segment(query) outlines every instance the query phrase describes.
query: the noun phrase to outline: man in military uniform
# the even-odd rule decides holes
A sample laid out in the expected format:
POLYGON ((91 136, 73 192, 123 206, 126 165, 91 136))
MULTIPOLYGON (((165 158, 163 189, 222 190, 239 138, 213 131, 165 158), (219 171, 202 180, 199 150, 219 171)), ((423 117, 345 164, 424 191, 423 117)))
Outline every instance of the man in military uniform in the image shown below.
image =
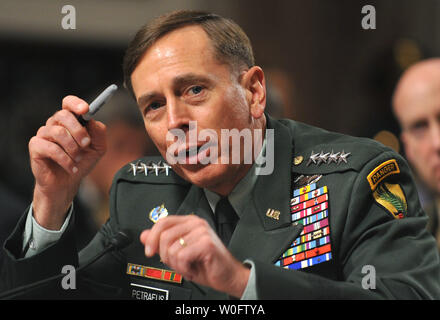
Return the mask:
MULTIPOLYGON (((249 40, 235 23, 216 15, 186 11, 179 11, 159 17, 138 32, 128 48, 124 62, 126 85, 136 99, 144 119, 146 130, 164 158, 145 158, 125 166, 115 176, 110 197, 110 218, 93 240, 78 256, 71 231, 74 209, 71 205, 78 183, 105 151, 103 124, 91 120, 86 128, 80 126, 75 116, 87 112, 87 103, 71 95, 63 100, 63 110, 55 113, 31 140, 29 145, 32 168, 36 181, 33 203, 5 245, 7 256, 5 267, 7 277, 1 280, 9 289, 57 274, 64 265, 83 265, 109 245, 119 230, 128 230, 137 237, 133 243, 104 256, 77 275, 79 280, 75 292, 80 296, 145 299, 209 299, 233 297, 247 299, 336 299, 387 298, 408 299, 440 297, 439 262, 434 240, 425 229, 426 219, 420 206, 408 166, 397 153, 373 141, 329 132, 290 120, 274 120, 265 114, 265 83, 263 70, 255 65, 249 40), (218 152, 217 161, 203 162, 213 156, 213 149, 204 148, 206 140, 191 145, 189 135, 201 133, 206 128, 219 137, 224 129, 250 130, 254 138, 258 132, 264 132, 264 139, 252 139, 252 163, 244 161, 247 155, 244 140, 240 146, 240 161, 231 163, 225 152, 218 152), (169 147, 177 141, 166 137, 174 129, 183 130, 186 139, 172 152, 169 147), (169 153, 183 154, 183 160, 169 166, 164 160, 169 158, 169 153), (273 168, 272 174, 260 174, 266 165, 273 168), (197 121, 197 133, 191 125, 190 121, 197 121), (40 234, 49 234, 43 241, 40 234)), ((211 138, 208 142, 222 151, 227 149, 225 141, 211 138)))

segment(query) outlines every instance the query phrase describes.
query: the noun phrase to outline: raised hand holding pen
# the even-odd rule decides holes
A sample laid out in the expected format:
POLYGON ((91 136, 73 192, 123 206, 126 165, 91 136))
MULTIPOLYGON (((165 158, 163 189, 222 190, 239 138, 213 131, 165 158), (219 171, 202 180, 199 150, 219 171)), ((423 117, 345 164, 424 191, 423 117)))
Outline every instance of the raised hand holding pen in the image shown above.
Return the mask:
MULTIPOLYGON (((78 190, 81 179, 88 174, 106 151, 106 128, 103 123, 90 119, 84 127, 77 118, 89 112, 89 105, 83 100, 75 96, 66 96, 62 102, 62 109, 49 118, 44 126, 40 127, 36 135, 29 140, 29 152, 32 171, 35 178, 35 185, 33 197, 33 215, 39 225, 50 230, 59 230, 63 224, 69 208, 78 190)), ((109 97, 102 99, 101 94, 96 100, 101 97, 101 106, 109 97)), ((105 95, 111 95, 115 90, 110 90, 105 95)))

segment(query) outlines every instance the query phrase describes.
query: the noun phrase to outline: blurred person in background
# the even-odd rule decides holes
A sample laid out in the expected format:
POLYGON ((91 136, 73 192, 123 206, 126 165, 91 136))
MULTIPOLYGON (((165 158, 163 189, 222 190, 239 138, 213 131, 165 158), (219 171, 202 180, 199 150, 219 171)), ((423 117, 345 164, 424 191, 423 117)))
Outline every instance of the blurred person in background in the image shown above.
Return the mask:
POLYGON ((437 243, 440 249, 439 219, 440 209, 440 58, 433 58, 416 63, 406 70, 397 84, 393 98, 393 111, 401 127, 401 138, 407 158, 417 175, 420 193, 427 190, 432 200, 422 204, 429 218, 427 229, 437 238, 437 243))

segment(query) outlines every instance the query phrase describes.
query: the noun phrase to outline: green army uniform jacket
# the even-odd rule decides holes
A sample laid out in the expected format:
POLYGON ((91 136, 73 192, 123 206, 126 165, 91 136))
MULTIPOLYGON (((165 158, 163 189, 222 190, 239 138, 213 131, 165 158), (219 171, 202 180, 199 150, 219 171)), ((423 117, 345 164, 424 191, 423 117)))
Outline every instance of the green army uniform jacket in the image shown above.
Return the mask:
MULTIPOLYGON (((390 149, 369 139, 352 137, 330 132, 290 120, 274 120, 269 117, 267 128, 274 129, 274 170, 272 174, 259 176, 253 191, 252 202, 248 204, 237 225, 229 244, 229 251, 240 261, 253 260, 256 275, 255 288, 258 299, 372 299, 378 298, 401 299, 440 299, 440 270, 439 259, 434 239, 426 230, 427 219, 420 205, 409 167, 403 158, 390 149)), ((128 164, 116 174, 111 191, 110 218, 89 245, 78 254, 75 245, 72 221, 59 241, 31 258, 20 258, 24 217, 5 244, 6 256, 2 280, 8 289, 59 273, 64 265, 80 265, 89 260, 105 247, 118 230, 129 230, 135 239, 128 247, 106 255, 79 274, 77 288, 73 294, 80 297, 152 299, 227 299, 227 295, 188 281, 162 263, 159 256, 145 258, 143 245, 138 241, 141 231, 152 227, 155 213, 166 209, 169 214, 185 215, 193 213, 205 218, 214 229, 213 214, 202 189, 184 180, 173 172, 147 170, 148 175, 141 169, 158 162, 160 158, 143 158, 136 164, 128 164)))

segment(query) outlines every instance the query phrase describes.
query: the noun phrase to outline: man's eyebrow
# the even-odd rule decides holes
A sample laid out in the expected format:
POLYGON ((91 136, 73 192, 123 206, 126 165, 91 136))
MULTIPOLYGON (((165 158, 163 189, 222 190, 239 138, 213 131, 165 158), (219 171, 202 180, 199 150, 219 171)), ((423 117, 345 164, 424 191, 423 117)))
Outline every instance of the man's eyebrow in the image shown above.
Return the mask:
POLYGON ((158 96, 158 93, 154 92, 149 92, 151 93, 147 93, 140 96, 137 102, 139 107, 141 107, 148 101, 152 99, 156 96, 158 96))
POLYGON ((193 73, 189 73, 181 75, 180 75, 174 78, 172 83, 175 90, 184 86, 190 84, 197 82, 202 83, 209 84, 213 82, 213 80, 206 76, 193 73))
MULTIPOLYGON (((213 83, 212 79, 206 76, 193 73, 189 73, 181 75, 175 77, 172 81, 172 86, 174 91, 178 91, 178 89, 190 84, 197 83, 202 83, 208 85, 213 83)), ((139 97, 138 101, 138 106, 141 107, 150 100, 160 96, 159 92, 152 91, 154 92, 149 92, 144 94, 139 97)))
POLYGON ((411 130, 422 127, 422 126, 426 126, 428 123, 429 122, 425 119, 416 119, 408 125, 408 129, 411 130))

